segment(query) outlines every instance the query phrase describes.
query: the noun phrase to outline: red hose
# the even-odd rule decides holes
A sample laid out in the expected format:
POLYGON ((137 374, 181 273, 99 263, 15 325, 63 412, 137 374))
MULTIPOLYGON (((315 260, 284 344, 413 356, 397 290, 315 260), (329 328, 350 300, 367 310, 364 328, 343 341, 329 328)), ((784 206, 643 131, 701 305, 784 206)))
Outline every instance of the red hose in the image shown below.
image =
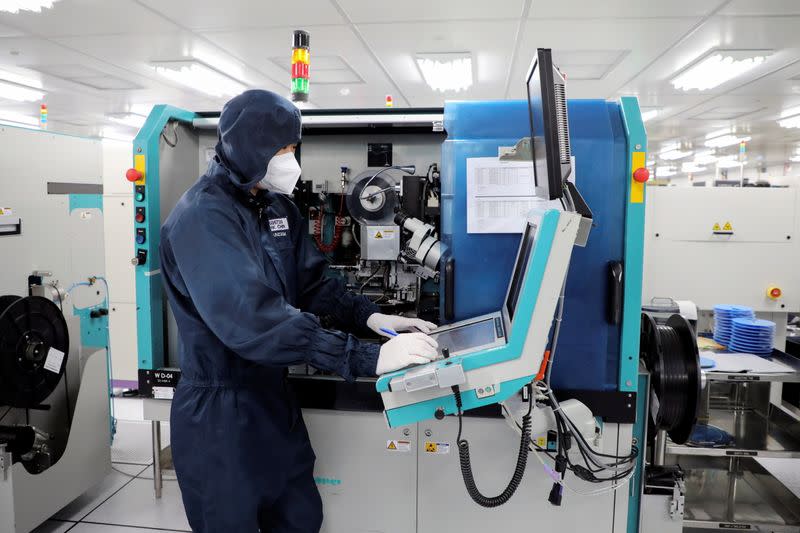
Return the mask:
POLYGON ((323 242, 324 212, 324 206, 321 207, 318 218, 315 220, 314 227, 314 239, 320 251, 327 254, 333 252, 339 245, 344 228, 344 226, 340 226, 336 224, 336 217, 342 217, 344 205, 344 195, 341 195, 341 199, 340 203, 339 212, 335 217, 334 224, 334 233, 333 238, 330 244, 326 244, 323 242))

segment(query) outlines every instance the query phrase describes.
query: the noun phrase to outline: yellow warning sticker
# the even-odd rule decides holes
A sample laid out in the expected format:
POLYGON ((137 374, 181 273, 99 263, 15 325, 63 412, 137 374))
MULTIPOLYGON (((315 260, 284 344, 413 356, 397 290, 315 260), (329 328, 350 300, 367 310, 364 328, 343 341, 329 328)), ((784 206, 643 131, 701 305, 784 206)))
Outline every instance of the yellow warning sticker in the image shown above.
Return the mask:
POLYGON ((386 448, 388 451, 406 453, 411 451, 411 445, 410 441, 400 440, 388 440, 387 443, 386 448))
POLYGON ((382 233, 379 230, 377 233, 376 231, 375 238, 378 239, 382 239, 383 237, 382 233))
POLYGON ((536 440, 536 444, 539 448, 543 448, 546 447, 547 442, 546 437, 538 437, 536 440))
POLYGON ((445 442, 436 442, 426 441, 424 448, 426 453, 443 455, 444 454, 449 454, 450 448, 450 444, 445 442))
POLYGON ((733 231, 733 229, 732 224, 728 221, 726 221, 723 227, 723 231, 733 231))
POLYGON ((712 231, 721 231, 721 226, 718 222, 713 225, 712 231))

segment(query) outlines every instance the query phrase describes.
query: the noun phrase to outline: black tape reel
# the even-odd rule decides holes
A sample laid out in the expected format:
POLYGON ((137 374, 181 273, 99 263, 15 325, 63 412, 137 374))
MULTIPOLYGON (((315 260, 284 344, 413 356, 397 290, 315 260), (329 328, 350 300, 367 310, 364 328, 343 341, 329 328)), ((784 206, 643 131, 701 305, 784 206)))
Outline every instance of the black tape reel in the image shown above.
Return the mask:
POLYGON ((651 387, 658 404, 651 407, 651 416, 657 429, 665 429, 673 443, 680 444, 686 443, 697 420, 701 390, 701 375, 698 350, 694 332, 690 324, 682 315, 672 314, 663 325, 657 324, 654 318, 643 312, 641 332, 641 356, 651 374, 651 387))
POLYGON ((48 299, 36 296, 25 297, 11 296, 1 296, 0 301, 0 404, 21 408, 36 406, 46 399, 58 385, 66 367, 69 350, 69 336, 66 322, 58 306, 48 299), (50 350, 57 350, 63 353, 62 358, 50 350))
POLYGON ((386 173, 371 178, 377 171, 364 171, 352 180, 348 189, 347 206, 351 215, 361 223, 374 224, 392 224, 395 213, 395 209, 398 204, 398 197, 395 189, 396 181, 386 173))

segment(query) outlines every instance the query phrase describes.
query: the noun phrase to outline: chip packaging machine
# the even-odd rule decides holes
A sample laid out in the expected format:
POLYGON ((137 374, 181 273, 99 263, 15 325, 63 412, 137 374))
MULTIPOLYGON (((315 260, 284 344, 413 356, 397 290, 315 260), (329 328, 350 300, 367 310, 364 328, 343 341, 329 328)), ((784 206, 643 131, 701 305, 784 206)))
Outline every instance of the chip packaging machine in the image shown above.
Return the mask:
POLYGON ((111 473, 110 449, 113 426, 110 418, 108 357, 108 291, 102 277, 104 266, 103 227, 102 187, 100 180, 102 157, 100 140, 7 127, 0 128, 0 157, 4 165, 0 180, 4 208, 0 209, 0 247, 3 251, 3 265, 0 280, 0 533, 29 533, 111 473), (43 145, 52 151, 52 157, 41 158, 43 145), (30 158, 39 158, 38 165, 30 165, 30 158))
MULTIPOLYGON (((331 260, 330 275, 343 276, 351 289, 370 297, 387 312, 435 318, 442 360, 351 384, 308 368, 292 368, 289 380, 300 401, 317 457, 315 477, 325 505, 324 531, 476 531, 488 518, 502 529, 533 521, 568 530, 638 531, 648 405, 648 377, 639 364, 646 137, 636 99, 566 101, 563 76, 551 63, 549 50, 538 51, 527 80, 528 100, 446 102, 444 109, 303 110, 303 140, 297 154, 304 172, 293 199, 308 217, 308 234, 331 260), (509 204, 490 190, 518 184, 509 204), (593 462, 581 467, 579 453, 593 462), (561 506, 578 506, 582 512, 570 512, 561 506), (488 184, 488 195, 475 190, 488 184)), ((179 376, 175 325, 162 292, 158 253, 159 227, 183 192, 197 179, 214 153, 218 113, 198 113, 156 105, 133 144, 133 168, 126 173, 135 190, 137 330, 141 393, 168 399, 179 376)))

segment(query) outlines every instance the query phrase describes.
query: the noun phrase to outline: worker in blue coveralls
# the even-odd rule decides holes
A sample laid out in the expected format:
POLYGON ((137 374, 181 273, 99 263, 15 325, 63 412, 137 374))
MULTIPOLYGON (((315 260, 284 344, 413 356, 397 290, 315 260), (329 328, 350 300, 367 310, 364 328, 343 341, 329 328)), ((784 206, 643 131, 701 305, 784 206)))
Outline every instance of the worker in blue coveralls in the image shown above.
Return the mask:
POLYGON ((322 504, 313 476, 315 457, 299 407, 287 380, 288 366, 306 363, 350 380, 360 376, 373 376, 436 358, 436 342, 426 334, 436 325, 421 320, 381 314, 371 300, 347 291, 341 281, 324 276, 327 261, 307 237, 307 226, 290 196, 302 172, 293 152, 301 139, 301 113, 291 102, 272 92, 251 89, 226 103, 219 120, 216 154, 204 175, 183 195, 161 229, 160 255, 165 289, 178 326, 182 375, 172 404, 171 439, 174 463, 189 522, 195 533, 318 532, 322 522, 322 504), (355 331, 366 328, 391 339, 381 345, 361 342, 351 334, 322 328, 318 316, 328 315, 355 331), (406 332, 392 337, 387 331, 406 332))

